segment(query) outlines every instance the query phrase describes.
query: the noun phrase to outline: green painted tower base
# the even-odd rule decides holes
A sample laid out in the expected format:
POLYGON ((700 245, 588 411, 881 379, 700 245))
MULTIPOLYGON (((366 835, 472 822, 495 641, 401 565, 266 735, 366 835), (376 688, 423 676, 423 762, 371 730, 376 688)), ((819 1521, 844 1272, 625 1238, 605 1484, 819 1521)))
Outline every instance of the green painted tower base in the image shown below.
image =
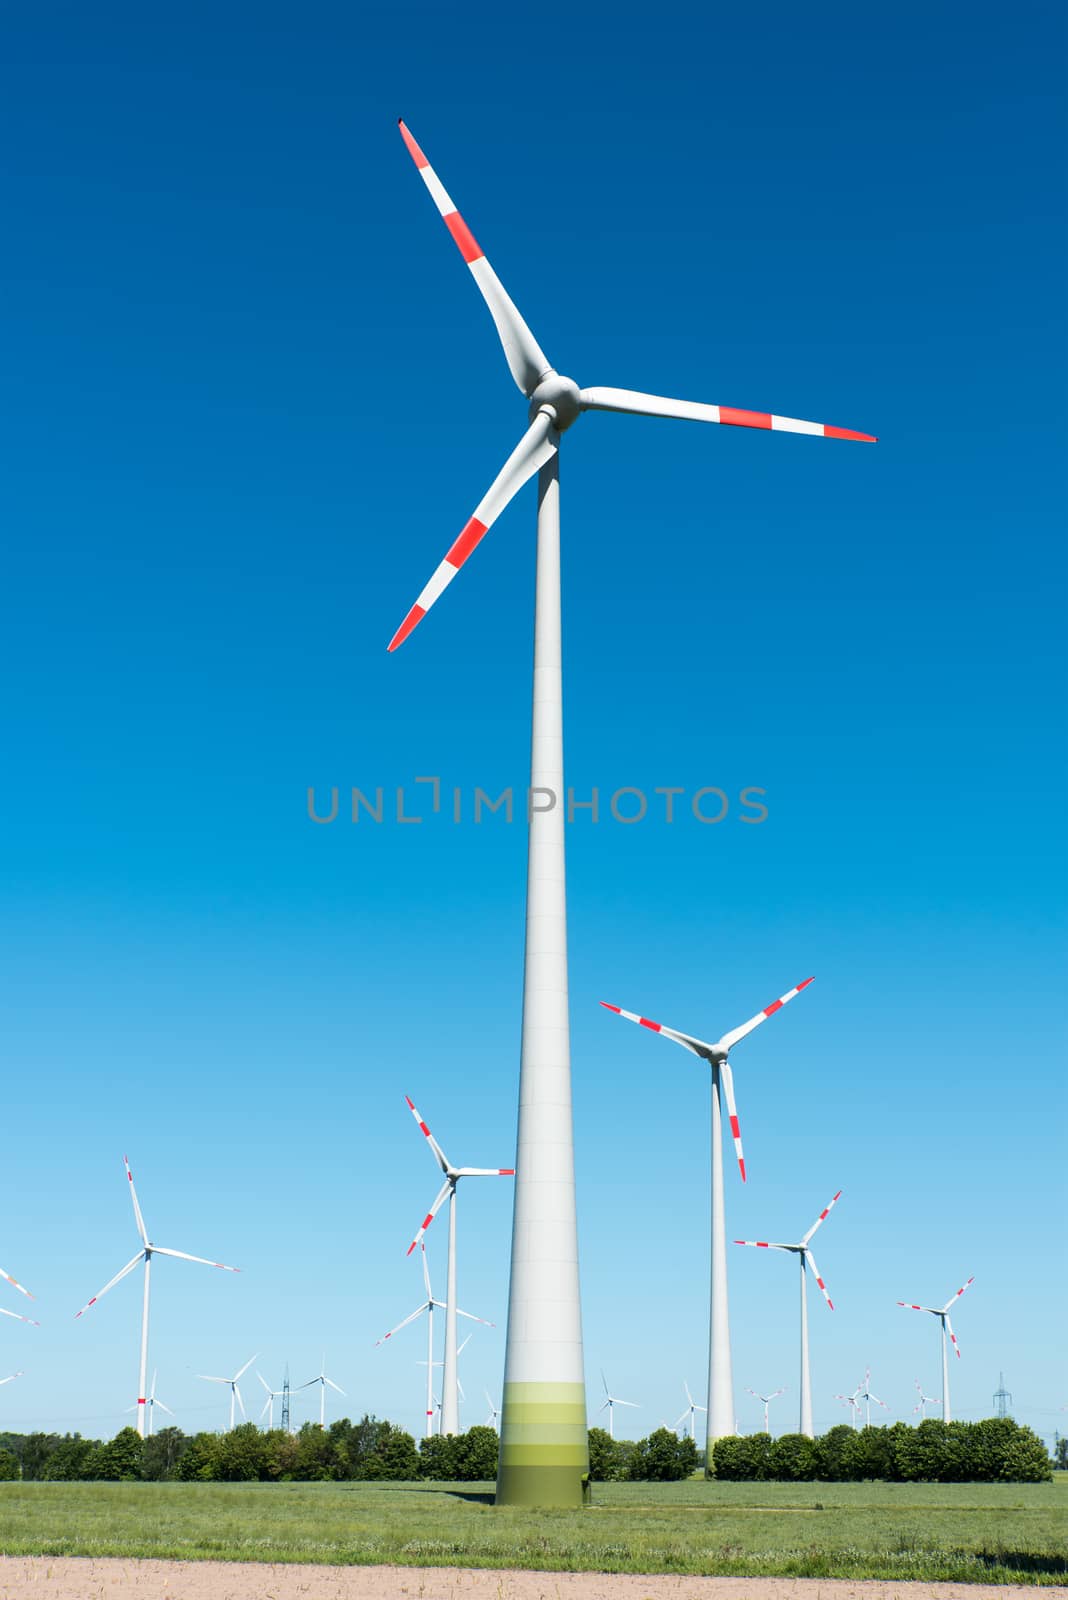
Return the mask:
POLYGON ((505 1383, 503 1396, 501 1441, 495 1503, 499 1506, 578 1507, 583 1504, 588 1462, 588 1444, 584 1384, 505 1383))

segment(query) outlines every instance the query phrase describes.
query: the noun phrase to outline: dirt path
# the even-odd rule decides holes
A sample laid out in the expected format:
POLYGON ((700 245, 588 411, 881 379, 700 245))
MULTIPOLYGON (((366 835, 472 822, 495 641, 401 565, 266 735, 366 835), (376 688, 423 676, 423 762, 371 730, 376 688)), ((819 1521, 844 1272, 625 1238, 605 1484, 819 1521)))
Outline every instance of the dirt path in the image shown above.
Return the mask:
POLYGON ((4 1557, 0 1559, 0 1600, 1020 1600, 1024 1596, 1068 1600, 1068 1588, 876 1581, 770 1578, 732 1578, 551 1573, 450 1568, 357 1567, 41 1557, 4 1557))

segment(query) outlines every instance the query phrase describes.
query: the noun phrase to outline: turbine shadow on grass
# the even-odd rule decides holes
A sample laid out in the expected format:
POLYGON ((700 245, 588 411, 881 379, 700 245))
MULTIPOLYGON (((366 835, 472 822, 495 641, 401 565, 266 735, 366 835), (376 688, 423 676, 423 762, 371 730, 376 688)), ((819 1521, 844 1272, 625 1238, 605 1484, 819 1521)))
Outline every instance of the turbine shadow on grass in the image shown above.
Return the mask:
POLYGON ((1038 1553, 1024 1550, 998 1551, 979 1550, 975 1552, 975 1559, 986 1566, 1004 1568, 1011 1571, 1041 1575, 1068 1576, 1068 1557, 1038 1553))

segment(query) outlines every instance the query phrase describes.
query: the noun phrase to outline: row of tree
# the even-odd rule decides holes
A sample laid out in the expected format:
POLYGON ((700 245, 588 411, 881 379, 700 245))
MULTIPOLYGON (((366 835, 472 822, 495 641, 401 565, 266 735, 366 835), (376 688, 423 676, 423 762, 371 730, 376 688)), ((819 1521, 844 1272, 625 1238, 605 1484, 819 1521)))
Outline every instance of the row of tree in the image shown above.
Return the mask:
MULTIPOLYGON (((424 1438, 417 1447, 412 1435, 388 1422, 366 1416, 355 1424, 344 1418, 325 1429, 308 1422, 296 1434, 244 1424, 227 1433, 186 1434, 172 1426, 143 1441, 133 1428, 125 1428, 110 1441, 89 1440, 77 1434, 0 1434, 0 1480, 216 1481, 415 1480, 482 1482, 496 1477, 499 1439, 493 1427, 478 1426, 461 1435, 424 1438)), ((1042 1441, 1028 1428, 1001 1418, 974 1423, 927 1420, 914 1427, 902 1423, 857 1431, 843 1424, 822 1437, 750 1435, 720 1439, 714 1447, 713 1475, 721 1481, 840 1481, 1038 1482, 1050 1480, 1053 1468, 1042 1441)), ((590 1479, 594 1481, 671 1481, 689 1477, 701 1463, 693 1441, 662 1428, 640 1441, 615 1440, 596 1427, 589 1432, 590 1479)))
POLYGON ((853 1481, 877 1479, 894 1482, 1040 1482, 1052 1479, 1052 1464, 1042 1441, 1032 1430, 1008 1418, 994 1418, 972 1423, 927 1419, 915 1427, 901 1422, 885 1427, 867 1427, 859 1432, 844 1424, 816 1439, 793 1433, 774 1439, 765 1434, 718 1439, 714 1449, 714 1476, 725 1481, 853 1481))

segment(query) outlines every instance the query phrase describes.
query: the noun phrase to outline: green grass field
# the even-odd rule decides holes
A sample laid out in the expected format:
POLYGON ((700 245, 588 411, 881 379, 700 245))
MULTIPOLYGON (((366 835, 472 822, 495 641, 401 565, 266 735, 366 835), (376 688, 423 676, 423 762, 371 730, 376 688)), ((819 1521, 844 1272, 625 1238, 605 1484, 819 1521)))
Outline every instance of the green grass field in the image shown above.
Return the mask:
POLYGON ((393 1484, 314 1484, 247 1485, 0 1483, 0 1552, 5 1553, 362 1564, 377 1563, 658 1573, 874 1578, 1055 1584, 1068 1579, 1068 1475, 1044 1485, 732 1484, 613 1484, 596 1486, 594 1507, 583 1512, 496 1510, 490 1502, 491 1485, 393 1484))

